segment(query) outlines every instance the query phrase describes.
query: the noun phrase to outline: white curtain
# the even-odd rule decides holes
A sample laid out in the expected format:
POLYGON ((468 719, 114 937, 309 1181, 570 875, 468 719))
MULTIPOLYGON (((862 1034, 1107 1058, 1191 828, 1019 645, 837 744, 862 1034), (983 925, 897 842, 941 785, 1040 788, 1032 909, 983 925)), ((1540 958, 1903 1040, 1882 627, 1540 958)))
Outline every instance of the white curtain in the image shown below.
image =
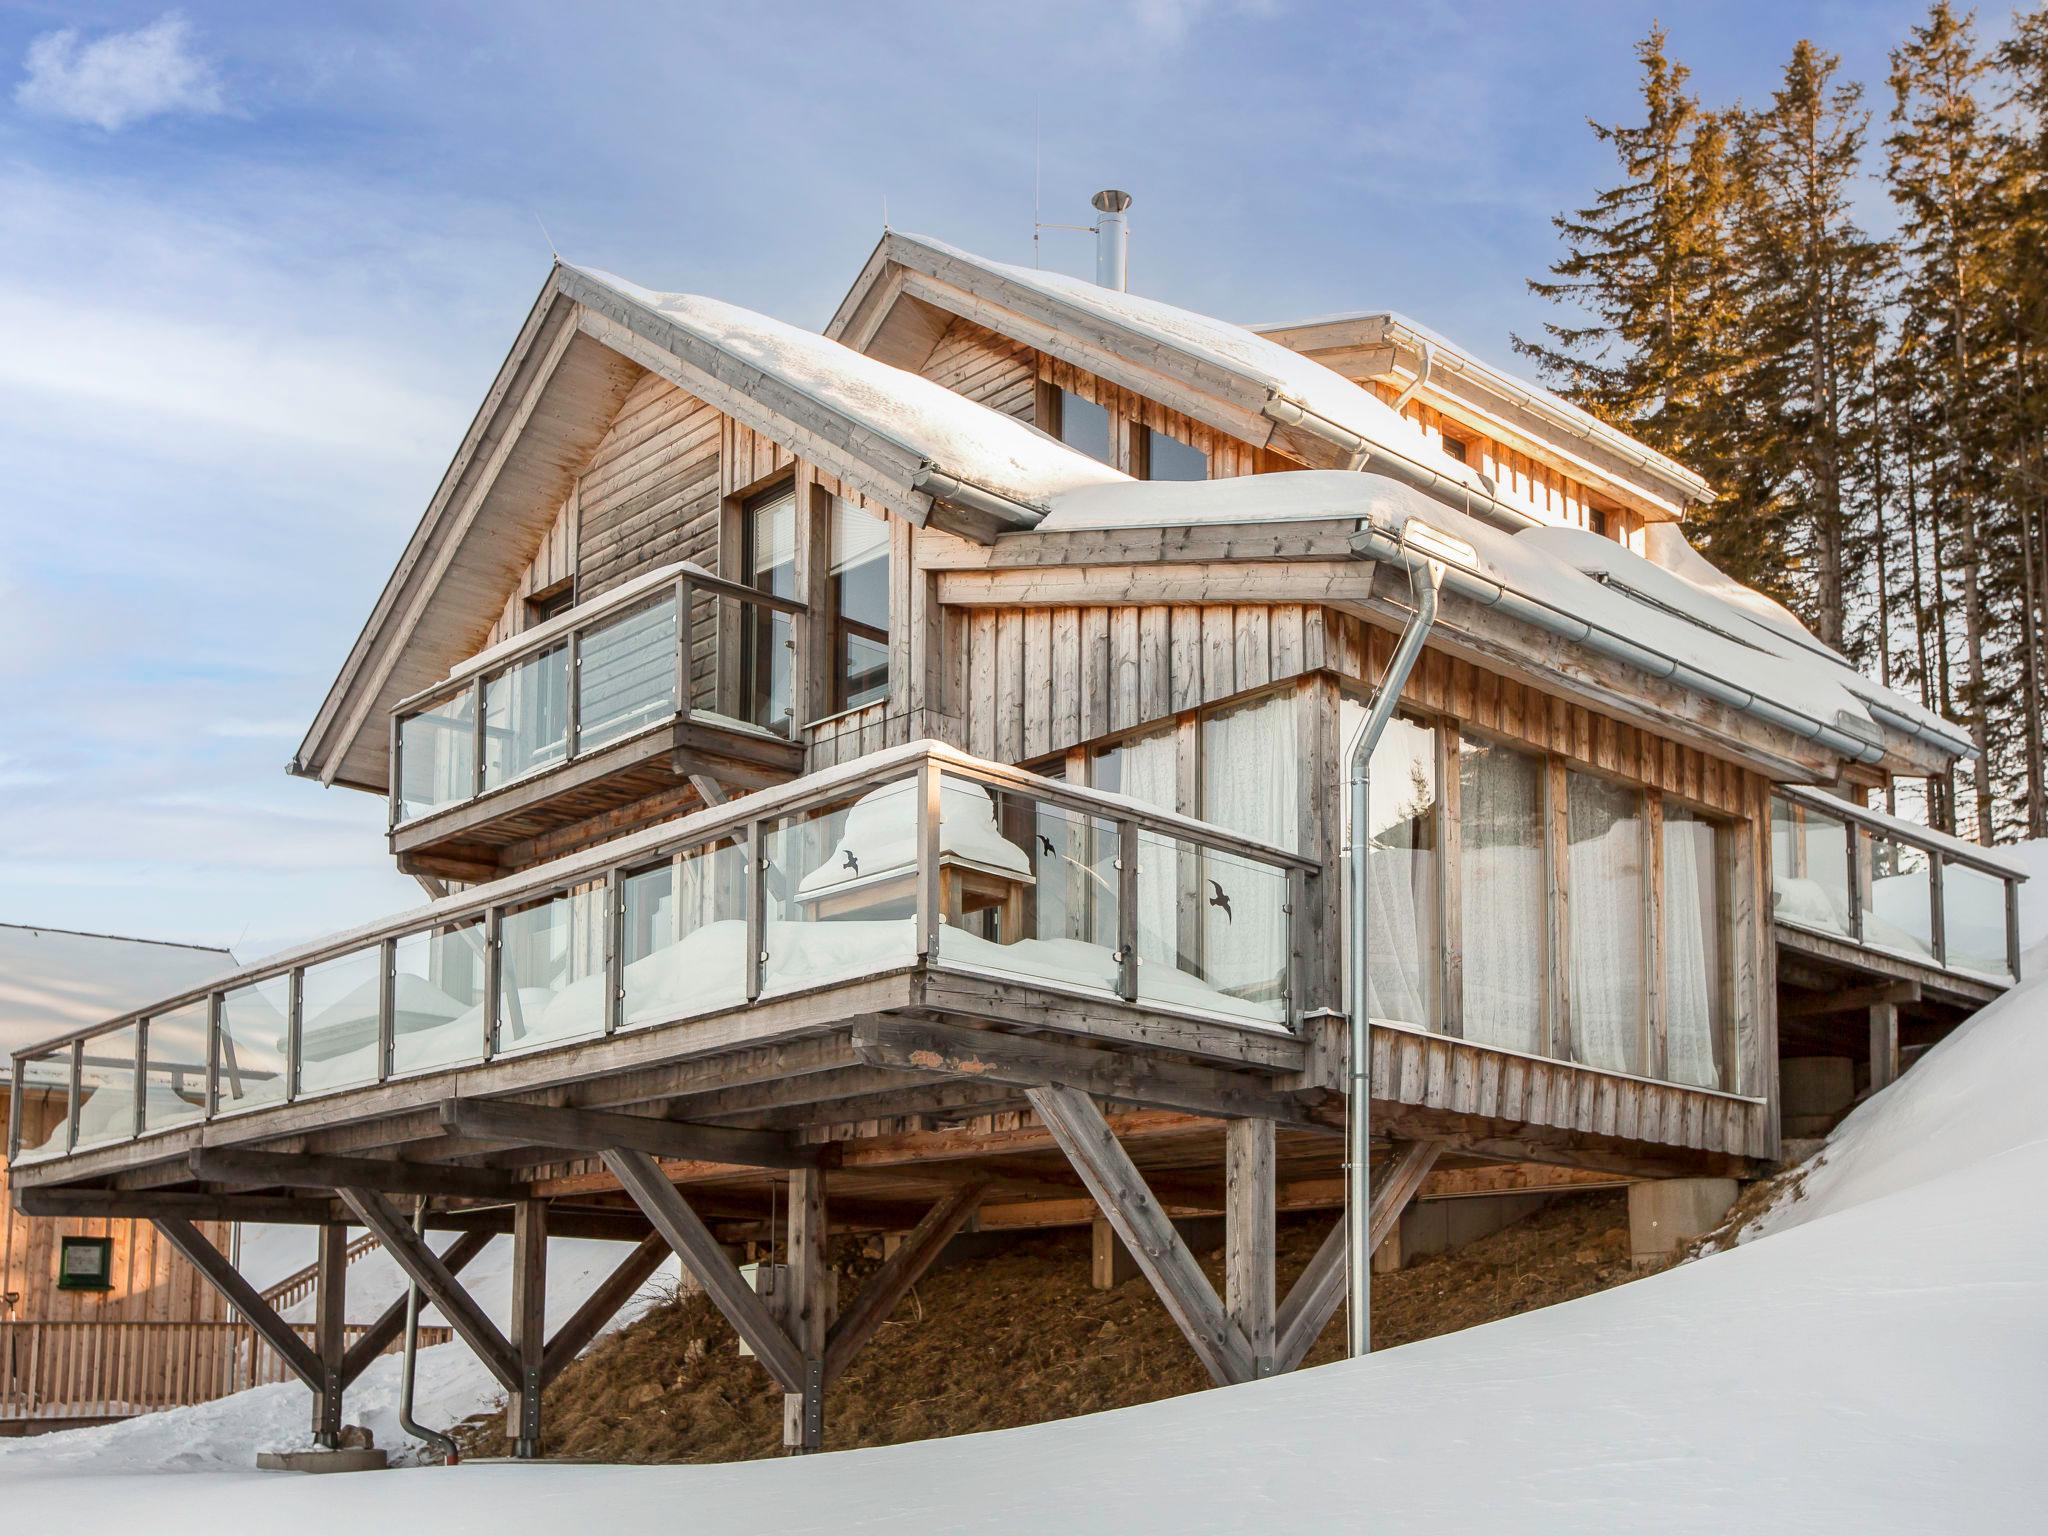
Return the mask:
POLYGON ((1501 745, 1467 738, 1460 750, 1460 910, 1463 951, 1463 1034, 1470 1040, 1526 1052, 1540 1052, 1543 1040, 1544 972, 1549 946, 1549 920, 1542 835, 1541 762, 1501 745))
MULTIPOLYGON (((1174 843, 1143 832, 1139 833, 1138 890, 1138 950, 1146 963, 1172 968, 1177 954, 1176 856, 1174 843)), ((1120 750, 1120 793, 1163 810, 1176 811, 1178 781, 1176 736, 1172 729, 1126 743, 1120 750)), ((1115 852, 1113 846, 1101 866, 1112 871, 1115 852)), ((1113 928, 1108 942, 1115 943, 1113 928)))
POLYGON ((1707 1087, 1717 1086, 1721 1080, 1715 1057, 1715 1024, 1720 1002, 1721 936, 1715 825, 1674 808, 1664 819, 1663 942, 1665 969, 1663 992, 1666 1044, 1666 1076, 1672 1081, 1707 1087))
POLYGON ((1586 775, 1569 776, 1569 853, 1568 876, 1572 1034, 1576 1058, 1609 1071, 1641 1072, 1644 911, 1643 904, 1641 798, 1638 792, 1586 775))
MULTIPOLYGON (((1289 849, 1300 845, 1298 733, 1293 695, 1288 694, 1202 720, 1202 818, 1241 835, 1289 849)), ((1201 916, 1204 971, 1211 984, 1240 997, 1276 1003, 1283 999, 1288 957, 1285 912, 1288 880, 1278 867, 1218 854, 1203 854, 1193 890, 1183 893, 1201 916)))
MULTIPOLYGON (((1434 731, 1398 716, 1390 721, 1372 756, 1367 876, 1369 883, 1369 947, 1368 1010, 1373 1018, 1431 1028, 1438 1026, 1435 979, 1440 958, 1436 751, 1434 731)), ((1351 845, 1349 793, 1343 798, 1345 860, 1340 902, 1345 934, 1350 933, 1349 861, 1351 845)), ((1366 713, 1363 704, 1345 699, 1340 734, 1348 753, 1366 713)))

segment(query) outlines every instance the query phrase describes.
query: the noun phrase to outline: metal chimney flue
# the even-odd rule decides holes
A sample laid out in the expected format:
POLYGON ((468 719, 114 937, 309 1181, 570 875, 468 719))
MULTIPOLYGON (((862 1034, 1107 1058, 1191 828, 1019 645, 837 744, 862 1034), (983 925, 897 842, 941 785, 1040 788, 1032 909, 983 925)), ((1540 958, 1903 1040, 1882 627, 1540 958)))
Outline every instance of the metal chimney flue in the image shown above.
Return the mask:
POLYGON ((1119 291, 1127 290, 1128 268, 1128 234, 1127 211, 1132 202, 1131 194, 1120 190, 1106 189, 1094 194, 1091 204, 1099 216, 1096 226, 1096 282, 1101 286, 1119 291))

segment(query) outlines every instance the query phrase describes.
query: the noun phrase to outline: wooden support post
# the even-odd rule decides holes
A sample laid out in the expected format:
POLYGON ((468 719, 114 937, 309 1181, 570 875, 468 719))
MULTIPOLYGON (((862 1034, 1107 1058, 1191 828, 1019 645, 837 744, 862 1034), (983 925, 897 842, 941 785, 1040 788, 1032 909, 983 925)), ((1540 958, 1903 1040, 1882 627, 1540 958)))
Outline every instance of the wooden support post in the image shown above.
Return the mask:
POLYGON ((1870 1071, 1870 1090, 1875 1093, 1896 1081, 1899 1074, 1899 1019, 1897 1002, 1886 1001, 1872 1004, 1869 1009, 1870 1071))
POLYGON ((784 1449, 788 1454, 808 1454, 822 1449, 829 1276, 826 1251, 827 1228, 824 1173, 821 1168, 792 1171, 789 1181, 787 1257, 792 1288, 787 1320, 791 1338, 802 1357, 803 1378, 800 1391, 784 1392, 784 1449))
POLYGON ((825 1354, 825 1379, 828 1384, 838 1376, 878 1330, 977 1209, 986 1186, 978 1181, 961 1185, 934 1206, 869 1281, 848 1308, 844 1309, 828 1333, 825 1354))
POLYGON ((1272 1375, 1275 1334, 1275 1252, 1277 1240, 1275 1125, 1271 1119, 1254 1118, 1229 1121, 1226 1136, 1226 1310, 1250 1346, 1254 1375, 1272 1375))
MULTIPOLYGON (((1297 1368, 1346 1297, 1346 1221, 1341 1217, 1277 1311, 1273 1370, 1276 1374, 1297 1368)), ((1443 1150, 1441 1142, 1422 1141, 1396 1145, 1393 1158, 1374 1179, 1368 1245, 1375 1250, 1389 1235, 1443 1150)))
POLYGON ((1137 1276, 1140 1272, 1129 1250, 1106 1219, 1098 1217, 1091 1224, 1091 1287, 1099 1291, 1111 1290, 1137 1276))
POLYGON ((803 1356, 762 1299, 745 1280, 712 1233, 648 1154, 625 1147, 603 1152, 605 1166, 699 1282, 728 1321, 785 1392, 802 1392, 805 1376, 803 1356))
POLYGON ((541 1454, 541 1402, 546 1344, 547 1214, 545 1201, 525 1199, 514 1205, 512 1301, 511 1306, 512 1345, 517 1354, 520 1383, 511 1400, 510 1427, 516 1458, 533 1459, 541 1454))
POLYGON ((1205 1275, 1091 1098, 1074 1088, 1047 1085, 1027 1091, 1034 1108, 1083 1180, 1102 1213, 1122 1238, 1213 1379, 1221 1386, 1247 1380, 1255 1374, 1251 1347, 1236 1323, 1228 1316, 1205 1275))
POLYGON ((321 1381, 314 1391, 312 1428, 317 1444, 328 1449, 338 1448, 341 1429, 344 1382, 348 1229, 343 1222, 327 1222, 319 1226, 315 1294, 316 1323, 313 1348, 320 1362, 321 1381))
POLYGON ((343 1187, 336 1193, 378 1239, 380 1243, 510 1394, 519 1394, 522 1385, 517 1356, 510 1342, 461 1286, 443 1262, 411 1225, 379 1192, 356 1187, 343 1187))

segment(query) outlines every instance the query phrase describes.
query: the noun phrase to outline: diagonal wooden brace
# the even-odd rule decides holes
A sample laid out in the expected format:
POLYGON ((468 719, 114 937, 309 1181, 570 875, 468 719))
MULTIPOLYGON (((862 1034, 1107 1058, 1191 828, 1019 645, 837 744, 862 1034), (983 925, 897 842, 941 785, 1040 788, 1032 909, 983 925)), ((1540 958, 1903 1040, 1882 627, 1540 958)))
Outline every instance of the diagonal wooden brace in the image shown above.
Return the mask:
POLYGON ((447 1266, 403 1216, 379 1192, 345 1185, 336 1191, 340 1198, 379 1240, 380 1244, 448 1321, 450 1325, 508 1391, 517 1394, 523 1388, 518 1356, 508 1339, 461 1286, 447 1266))
POLYGON ((318 1355, 277 1312, 206 1236, 187 1219, 174 1216, 152 1218, 156 1229, 191 1263, 254 1328, 317 1397, 325 1391, 326 1367, 318 1355))
POLYGON ((625 1147, 602 1152, 604 1164, 705 1290, 720 1311, 786 1393, 801 1393, 805 1387, 805 1362, 801 1350, 724 1251, 719 1243, 649 1154, 625 1147))
MULTIPOLYGON (((1345 1298, 1346 1221, 1342 1216, 1283 1301, 1276 1319, 1275 1373, 1297 1369, 1345 1298)), ((1438 1141, 1420 1141, 1396 1145, 1392 1161, 1375 1180, 1368 1238, 1371 1250, 1384 1241, 1444 1150, 1438 1141)))
POLYGON ((643 1239, 547 1342, 541 1368, 542 1384, 552 1381, 582 1351, 667 1259, 672 1250, 666 1239, 658 1231, 643 1239))
POLYGON ((978 1182, 961 1185, 932 1207, 899 1248, 869 1280, 847 1310, 842 1313, 829 1332, 824 1359, 824 1373, 827 1384, 837 1377, 874 1335, 979 1206, 986 1185, 978 1182))
MULTIPOLYGON (((340 1372, 343 1387, 348 1386, 399 1337, 404 1325, 406 1298, 402 1295, 390 1304, 345 1353, 340 1372)), ((496 1234, 486 1231, 469 1231, 461 1234, 439 1258, 451 1275, 458 1274, 487 1247, 496 1234)))
POLYGON ((1214 1380, 1221 1386, 1253 1379, 1257 1369, 1249 1341, 1228 1314, 1217 1294, 1090 1096, 1075 1088, 1043 1085, 1026 1091, 1035 1109, 1084 1182, 1104 1216, 1123 1241, 1214 1380))

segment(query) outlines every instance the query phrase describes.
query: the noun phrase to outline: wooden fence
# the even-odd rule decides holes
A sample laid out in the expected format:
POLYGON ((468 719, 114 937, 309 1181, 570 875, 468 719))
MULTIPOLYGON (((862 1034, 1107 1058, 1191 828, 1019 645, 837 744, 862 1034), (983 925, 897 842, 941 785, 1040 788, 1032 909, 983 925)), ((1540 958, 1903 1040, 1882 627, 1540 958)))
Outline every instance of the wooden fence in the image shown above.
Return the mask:
MULTIPOLYGON (((0 1321, 0 1421, 119 1418, 207 1401, 255 1386, 295 1379, 287 1366, 245 1323, 165 1322, 0 1321)), ((446 1343, 454 1336, 449 1327, 420 1327, 421 1346, 446 1343)), ((345 1332, 351 1345, 368 1329, 354 1323, 345 1332)), ((295 1325, 310 1344, 312 1325, 295 1325)))

